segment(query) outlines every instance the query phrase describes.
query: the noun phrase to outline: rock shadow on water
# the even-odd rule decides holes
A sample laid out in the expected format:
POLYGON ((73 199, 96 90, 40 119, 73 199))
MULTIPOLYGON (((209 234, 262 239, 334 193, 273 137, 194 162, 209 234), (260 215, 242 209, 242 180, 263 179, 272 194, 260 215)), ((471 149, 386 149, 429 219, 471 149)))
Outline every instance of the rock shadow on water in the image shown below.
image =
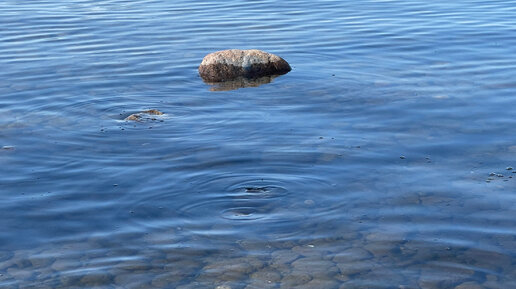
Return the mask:
POLYGON ((207 84, 211 86, 209 91, 227 91, 250 87, 257 87, 266 84, 271 83, 274 79, 281 75, 273 75, 271 76, 265 76, 257 78, 253 78, 239 77, 231 80, 220 82, 215 82, 203 81, 207 84))

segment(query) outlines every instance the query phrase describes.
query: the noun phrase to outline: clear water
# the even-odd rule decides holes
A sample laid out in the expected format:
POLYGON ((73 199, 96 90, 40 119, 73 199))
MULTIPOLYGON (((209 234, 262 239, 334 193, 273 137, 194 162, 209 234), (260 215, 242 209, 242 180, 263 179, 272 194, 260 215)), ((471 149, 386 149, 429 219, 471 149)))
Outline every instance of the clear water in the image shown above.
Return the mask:
POLYGON ((0 288, 213 288, 397 288, 516 288, 516 62, 516 9, 513 1, 210 1, 92 1, 27 1, 3 0, 0 5, 0 288), (230 90, 205 84, 197 75, 197 67, 206 53, 229 48, 257 48, 282 56, 294 70, 265 84, 230 90), (166 115, 138 122, 122 120, 128 115, 148 109, 158 109, 166 115))

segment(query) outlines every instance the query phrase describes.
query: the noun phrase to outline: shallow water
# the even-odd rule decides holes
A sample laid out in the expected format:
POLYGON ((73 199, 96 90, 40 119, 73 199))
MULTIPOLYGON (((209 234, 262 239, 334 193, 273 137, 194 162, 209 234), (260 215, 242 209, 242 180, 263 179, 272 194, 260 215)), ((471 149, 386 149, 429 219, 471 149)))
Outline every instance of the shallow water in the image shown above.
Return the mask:
POLYGON ((516 207, 516 37, 516 11, 512 1, 247 1, 67 1, 1 1, 0 5, 0 259, 0 288, 213 288, 224 285, 233 288, 516 288, 516 207), (280 55, 292 65, 291 73, 241 88, 232 84, 210 87, 197 76, 197 67, 205 54, 226 48, 256 48, 280 55), (136 122, 123 120, 130 114, 154 108, 165 114, 136 122))

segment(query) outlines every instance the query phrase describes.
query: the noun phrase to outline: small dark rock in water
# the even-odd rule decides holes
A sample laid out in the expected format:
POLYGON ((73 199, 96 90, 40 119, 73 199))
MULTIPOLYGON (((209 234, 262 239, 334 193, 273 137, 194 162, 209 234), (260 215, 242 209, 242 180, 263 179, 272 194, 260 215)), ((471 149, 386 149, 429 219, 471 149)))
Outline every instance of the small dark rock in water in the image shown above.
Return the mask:
POLYGON ((405 159, 407 157, 403 156, 400 156, 400 159, 405 159))
POLYGON ((513 167, 507 167, 506 170, 513 170, 513 167))
POLYGON ((204 81, 211 82, 220 82, 232 80, 239 77, 252 78, 257 78, 265 76, 278 75, 285 74, 291 70, 290 65, 283 59, 279 56, 255 49, 247 50, 232 49, 228 50, 219 51, 206 55, 203 60, 198 69, 200 75, 204 81))
POLYGON ((5 150, 14 150, 15 149, 14 146, 3 146, 2 149, 5 150))
POLYGON ((150 109, 150 110, 143 111, 140 113, 143 113, 151 115, 163 115, 163 113, 158 110, 154 109, 150 109))
POLYGON ((267 187, 247 187, 245 188, 246 192, 265 192, 267 191, 267 187))
MULTIPOLYGON (((145 117, 143 116, 158 115, 162 115, 164 114, 160 111, 155 109, 149 109, 151 110, 141 111, 142 112, 132 114, 125 118, 124 120, 129 121, 140 121, 145 117)), ((154 118, 146 117, 151 120, 157 120, 154 118)))

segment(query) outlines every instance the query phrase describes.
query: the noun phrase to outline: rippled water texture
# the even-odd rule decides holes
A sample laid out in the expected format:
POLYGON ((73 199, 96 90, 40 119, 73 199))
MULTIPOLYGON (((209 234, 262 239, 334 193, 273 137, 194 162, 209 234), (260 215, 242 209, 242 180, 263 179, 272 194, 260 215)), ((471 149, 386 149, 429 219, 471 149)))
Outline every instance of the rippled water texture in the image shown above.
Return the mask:
POLYGON ((157 1, 3 1, 0 5, 0 288, 9 288, 275 288, 516 288, 516 28, 516 9, 513 1, 157 1), (212 86, 201 81, 196 68, 207 53, 228 48, 261 49, 284 57, 294 70, 277 78, 212 86), (127 116, 153 108, 165 114, 147 115, 136 121, 124 121, 127 116))

